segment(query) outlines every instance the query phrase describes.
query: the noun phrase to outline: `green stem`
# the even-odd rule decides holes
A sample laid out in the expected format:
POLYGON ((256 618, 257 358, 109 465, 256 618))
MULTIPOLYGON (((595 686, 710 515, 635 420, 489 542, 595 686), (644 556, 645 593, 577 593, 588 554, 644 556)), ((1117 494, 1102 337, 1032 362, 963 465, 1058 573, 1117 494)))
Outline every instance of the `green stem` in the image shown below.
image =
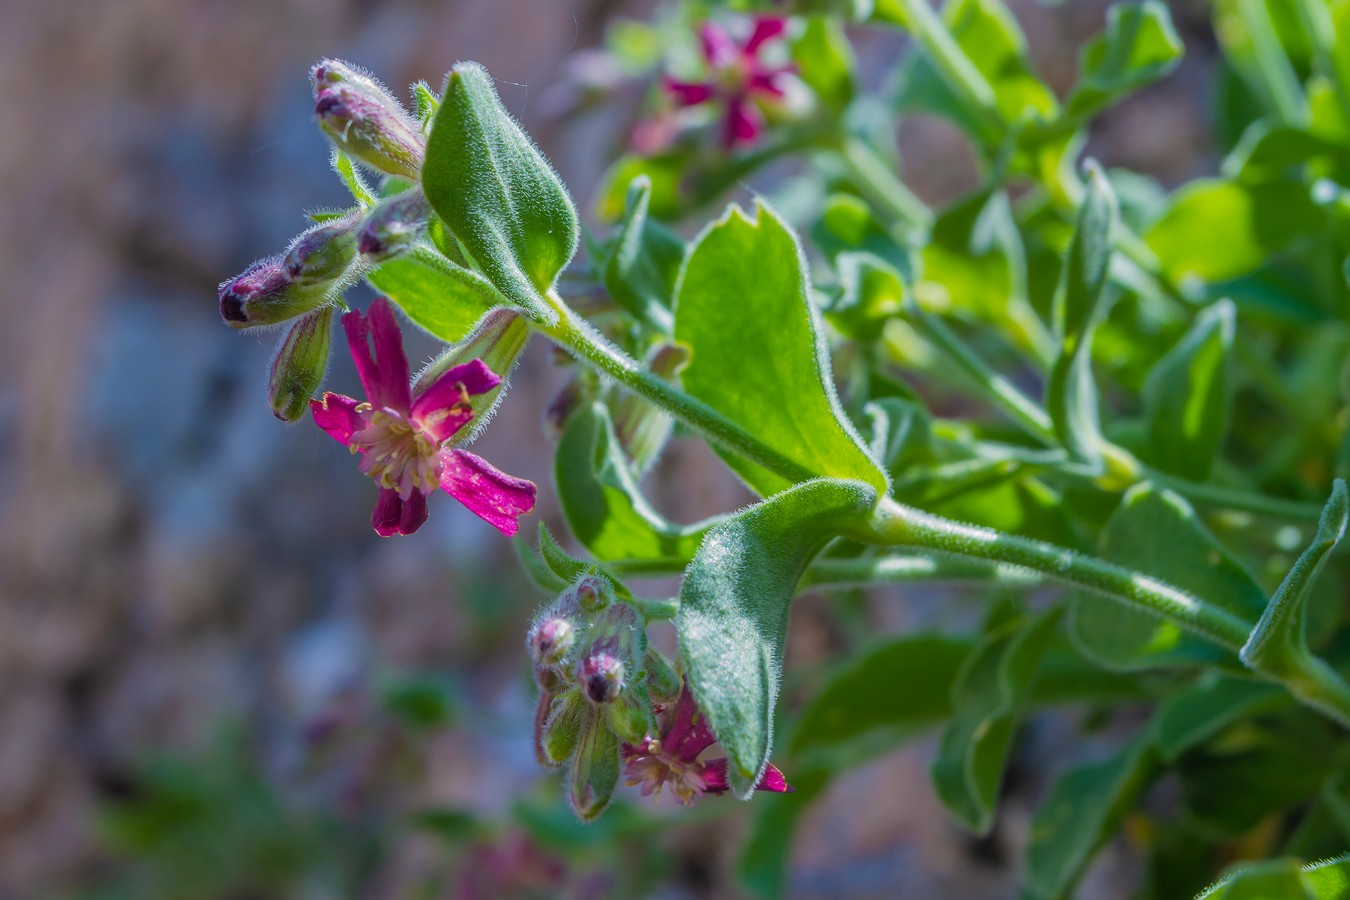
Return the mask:
POLYGON ((904 10, 906 25, 912 37, 938 70, 946 85, 966 102, 975 116, 981 140, 989 147, 997 147, 1003 142, 1004 122, 997 104, 997 96, 991 84, 975 66, 953 37, 927 0, 898 0, 898 5, 904 10))
POLYGON ((557 314, 557 321, 551 325, 535 321, 534 326, 577 357, 586 361, 627 388, 657 404, 683 422, 701 432, 711 441, 769 469, 795 483, 811 479, 817 474, 770 447, 710 406, 690 396, 654 374, 610 342, 577 314, 554 292, 544 299, 557 314))
POLYGON ((1257 89, 1264 92, 1266 101, 1275 117, 1284 125, 1297 126, 1305 122, 1307 103, 1297 76, 1280 42, 1279 37, 1265 0, 1238 0, 1237 9, 1246 27, 1259 77, 1255 80, 1257 89))
POLYGON ((890 167, 864 142, 850 135, 832 147, 837 153, 837 158, 845 165, 857 186, 863 191, 869 201, 909 230, 926 233, 932 226, 933 212, 892 172, 890 167))
POLYGON ((645 598, 636 596, 632 599, 646 622, 658 621, 668 621, 674 619, 678 611, 680 602, 678 597, 662 598, 645 598))
POLYGON ((1140 609, 1158 614, 1236 653, 1245 643, 1252 626, 1233 614, 1202 599, 1143 574, 1048 543, 1006 534, 992 529, 958 523, 885 499, 877 506, 872 523, 872 537, 877 543, 926 549, 987 562, 1002 563, 1038 572, 1052 579, 1097 593, 1140 609))
POLYGON ((964 558, 911 554, 890 554, 878 557, 851 559, 820 558, 808 567, 800 583, 801 588, 837 588, 884 584, 945 582, 960 583, 994 583, 1012 586, 1030 586, 1044 581, 1039 574, 1023 569, 964 558))

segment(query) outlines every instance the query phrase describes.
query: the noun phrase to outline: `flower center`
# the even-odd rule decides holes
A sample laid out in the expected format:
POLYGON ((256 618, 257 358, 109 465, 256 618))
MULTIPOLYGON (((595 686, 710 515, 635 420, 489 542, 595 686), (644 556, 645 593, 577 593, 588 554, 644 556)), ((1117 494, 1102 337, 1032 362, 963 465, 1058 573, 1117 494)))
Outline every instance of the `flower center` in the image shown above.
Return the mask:
MULTIPOLYGON (((373 479, 383 488, 396 490, 405 502, 415 490, 427 495, 439 486, 441 466, 438 445, 404 416, 387 407, 371 411, 366 427, 352 435, 349 446, 353 452, 364 452, 360 470, 373 479)), ((371 410, 370 404, 362 404, 357 411, 371 410)))
POLYGON ((657 797, 668 782, 672 793, 680 804, 688 806, 708 789, 703 776, 704 765, 696 761, 684 761, 665 751, 658 739, 648 738, 640 745, 637 753, 627 760, 625 783, 630 786, 640 786, 641 793, 645 796, 657 797))

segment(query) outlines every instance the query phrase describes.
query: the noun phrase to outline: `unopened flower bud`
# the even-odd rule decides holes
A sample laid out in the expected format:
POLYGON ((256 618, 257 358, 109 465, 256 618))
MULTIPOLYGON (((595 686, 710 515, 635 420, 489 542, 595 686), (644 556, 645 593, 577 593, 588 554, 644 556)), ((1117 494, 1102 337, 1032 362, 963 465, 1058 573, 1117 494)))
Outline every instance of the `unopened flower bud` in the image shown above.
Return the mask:
POLYGON ((370 262, 382 262, 403 252, 413 245, 426 230, 431 212, 430 204, 420 188, 414 188, 383 200, 371 211, 360 228, 358 251, 370 262))
POLYGON ((355 215, 348 215, 317 224, 295 238, 283 259, 283 265, 294 284, 327 286, 345 276, 356 256, 358 220, 355 215))
POLYGON ((277 324, 315 310, 327 302, 327 293, 323 287, 297 284, 291 279, 282 262, 281 256, 273 256, 255 263, 239 275, 221 285, 219 289, 219 309, 223 321, 235 329, 277 324))
POLYGON ((418 125, 393 95, 375 80, 346 67, 340 71, 334 61, 325 61, 314 68, 312 78, 315 91, 315 113, 320 126, 342 151, 379 171, 416 181, 425 153, 425 140, 418 125))
POLYGON ((547 765, 552 766, 562 765, 571 757, 580 739, 582 728, 590 712, 585 701, 576 691, 570 691, 552 699, 547 720, 544 725, 540 742, 547 765))
POLYGON ((565 616, 554 613, 538 619, 530 630, 528 637, 528 645, 535 664, 540 667, 551 667, 559 665, 564 662, 576 644, 578 632, 576 624, 565 616))
POLYGON ((577 678, 588 699, 597 704, 607 704, 617 700, 625 687, 625 666, 623 661, 611 653, 600 651, 591 654, 583 658, 578 668, 577 678))
POLYGON ((660 651, 654 648, 649 648, 644 661, 647 677, 647 682, 652 695, 661 700, 675 700, 680 693, 682 684, 681 679, 674 666, 660 651))
POLYGON ((580 739, 573 757, 568 779, 570 805, 581 821, 592 821, 602 813, 610 801, 620 773, 619 741, 605 721, 604 712, 588 708, 582 727, 580 739))
POLYGON ((594 575, 586 575, 579 579, 573 587, 577 602, 581 609, 587 612, 600 612, 608 608, 614 600, 614 592, 612 586, 607 579, 594 575))
POLYGON ((333 306, 325 306, 298 319, 289 329, 279 345, 271 369, 268 390, 269 403, 275 416, 283 421, 294 422, 308 412, 310 399, 320 386, 328 364, 333 306))

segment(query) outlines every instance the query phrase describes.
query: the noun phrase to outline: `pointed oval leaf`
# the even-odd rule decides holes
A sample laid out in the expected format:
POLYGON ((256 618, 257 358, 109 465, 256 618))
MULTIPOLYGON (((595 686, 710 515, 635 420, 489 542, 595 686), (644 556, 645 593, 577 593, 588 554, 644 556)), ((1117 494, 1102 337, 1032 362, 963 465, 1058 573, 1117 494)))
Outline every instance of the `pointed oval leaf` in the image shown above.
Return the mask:
POLYGON ((477 63, 459 63, 448 73, 441 105, 434 116, 421 178, 428 200, 478 269, 507 298, 543 321, 553 321, 554 315, 542 300, 574 253, 580 236, 576 210, 561 180, 499 100, 487 70, 477 63))
MULTIPOLYGON (((884 493, 888 482, 843 411, 835 391, 829 357, 816 311, 809 298, 810 283, 802 250, 789 226, 770 207, 759 201, 753 220, 734 204, 722 218, 705 229, 685 261, 677 292, 675 339, 689 346, 692 356, 681 377, 685 390, 751 431, 760 440, 813 474, 866 481, 884 493)), ((791 485, 788 480, 741 458, 723 454, 731 466, 760 494, 767 497, 791 485)))
POLYGON ((483 277, 448 260, 431 248, 423 246, 405 255, 388 260, 367 275, 367 280, 374 289, 390 298, 417 325, 435 337, 448 343, 457 343, 468 336, 487 310, 507 303, 506 299, 483 277))
POLYGON ((685 243, 679 236, 649 216, 652 187, 650 176, 643 174, 634 178, 628 189, 623 217, 603 272, 604 286, 614 300, 644 323, 663 333, 669 333, 673 323, 671 312, 676 281, 685 251, 685 243))
POLYGON ((818 479, 795 486, 716 525, 708 533, 685 577, 676 624, 685 671, 694 695, 728 755, 731 787, 738 796, 749 796, 769 761, 790 603, 803 570, 822 546, 871 509, 879 495, 870 485, 855 481, 818 479))

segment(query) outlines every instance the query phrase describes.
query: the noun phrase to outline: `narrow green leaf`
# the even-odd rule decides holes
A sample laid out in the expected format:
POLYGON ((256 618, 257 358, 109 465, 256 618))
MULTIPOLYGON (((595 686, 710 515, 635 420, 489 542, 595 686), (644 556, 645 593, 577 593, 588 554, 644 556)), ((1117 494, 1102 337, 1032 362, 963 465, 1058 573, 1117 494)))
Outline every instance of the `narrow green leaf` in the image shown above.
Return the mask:
POLYGON ((1032 820, 1029 846, 1027 851, 1024 895, 1032 900, 1057 900, 1066 896, 1094 853, 1116 829, 1150 780, 1155 766, 1147 736, 1141 736, 1104 761, 1079 767, 1069 772, 1057 781, 1032 820))
POLYGON ((1235 306, 1225 299, 1212 304, 1199 314, 1189 331, 1152 369, 1144 385, 1143 396, 1151 443, 1150 462, 1163 470, 1194 481, 1207 481, 1215 459, 1226 435, 1232 408, 1231 355, 1235 324, 1235 306))
MULTIPOLYGON (((1264 591, 1202 524, 1191 507, 1181 496, 1145 483, 1128 492, 1100 535, 1101 557, 1198 595, 1255 624, 1265 605, 1264 591)), ((1232 653, 1153 614, 1081 592, 1071 599, 1071 634, 1081 649, 1091 658, 1112 669, 1127 670, 1186 664, 1220 665, 1242 672, 1242 666, 1232 653)))
POLYGON ((936 725, 952 715, 952 688, 973 645, 968 641, 938 634, 911 634, 882 643, 830 674, 799 716, 788 748, 794 771, 825 769, 839 771, 897 743, 936 725))
POLYGON ((820 478, 801 484, 755 505, 711 528, 686 573, 676 623, 684 667, 694 695, 728 754, 730 783, 737 796, 748 796, 767 765, 772 744, 774 711, 779 689, 789 606, 804 567, 827 541, 840 534, 873 506, 879 495, 869 484, 820 478))
POLYGON ((367 280, 376 291, 389 297, 417 325, 435 337, 448 343, 456 343, 467 337, 485 313, 496 306, 505 305, 506 299, 482 276, 454 264, 429 247, 420 247, 409 253, 389 260, 367 275, 367 280))
MULTIPOLYGON (((1250 863, 1245 863, 1197 896, 1196 900, 1314 900, 1320 895, 1307 893, 1302 877, 1302 866, 1299 860, 1284 859, 1250 863)), ((1328 896, 1338 899, 1344 895, 1333 893, 1328 896)))
POLYGON ((958 676, 952 690, 954 717, 945 730, 930 772, 939 797, 953 816, 976 834, 986 834, 992 826, 1009 751, 1042 656, 1058 623, 1057 609, 1027 624, 1017 621, 994 632, 969 657, 958 676))
POLYGON ((612 298, 639 319, 662 333, 670 333, 673 322, 671 311, 676 281, 685 250, 684 241, 676 234, 649 217, 652 187, 651 178, 644 174, 633 179, 628 189, 623 217, 610 254, 604 265, 603 281, 612 298))
POLYGON ((1343 161, 1346 157, 1346 147, 1304 128, 1276 125, 1266 120, 1259 120, 1247 128, 1238 144, 1225 159, 1222 166, 1223 175, 1241 182, 1252 183, 1273 180, 1288 176, 1290 167, 1300 166, 1318 160, 1334 159, 1343 161))
POLYGON ((1079 57, 1078 80, 1066 103, 1066 114, 1073 119, 1086 120, 1104 108, 1170 73, 1178 64, 1184 52, 1182 41, 1175 31, 1168 8, 1158 0, 1146 0, 1141 3, 1116 3, 1108 8, 1106 30, 1084 45, 1079 57))
POLYGON ((544 523, 540 521, 538 532, 538 549, 543 561, 551 572, 565 583, 570 583, 592 571, 592 567, 583 561, 571 556, 558 543, 544 523))
POLYGON ((567 582, 558 576, 522 534, 517 534, 512 540, 517 557, 531 582, 546 594, 558 594, 567 587, 567 582))
POLYGON ((542 300, 574 253, 579 239, 578 215, 559 177, 501 103, 486 69, 475 63, 459 63, 448 73, 441 104, 433 119, 421 181, 429 201, 476 266, 503 295, 541 320, 552 321, 554 315, 542 300))
POLYGON ((627 563, 662 562, 675 569, 683 568, 694 555, 709 525, 704 524, 683 528, 673 525, 652 509, 641 492, 619 446, 606 406, 596 403, 572 416, 560 439, 555 456, 555 480, 563 512, 574 535, 598 560, 627 563))
POLYGON ((340 151, 335 149, 331 157, 331 165, 341 181, 361 207, 371 207, 376 201, 374 195, 349 156, 340 151))
POLYGON ((841 293, 827 311, 827 319, 844 336, 861 341, 873 341, 880 337, 886 322, 900 313, 903 308, 907 292, 905 284, 894 268, 871 254, 849 252, 838 255, 836 262, 839 273, 841 293))
MULTIPOLYGON (((834 388, 828 351, 810 294, 809 278, 801 248, 789 226, 768 206, 759 201, 753 220, 735 206, 703 232, 684 263, 677 293, 675 338, 690 347, 691 359, 681 375, 685 390, 751 431, 757 438, 814 474, 866 481, 884 494, 888 480, 843 412, 834 388)), ((760 495, 769 496, 789 486, 789 481, 739 457, 723 456, 760 495)))
POLYGON ((1345 533, 1350 520, 1350 494, 1343 479, 1336 479, 1331 495, 1323 509, 1316 534, 1279 586, 1241 652, 1242 661, 1260 672, 1291 680, 1295 690, 1313 691, 1313 697, 1304 696, 1316 702, 1319 682, 1325 678, 1336 684, 1340 679, 1322 661, 1313 657, 1307 645, 1306 629, 1307 607, 1318 574, 1345 533))
POLYGON ((1088 181, 1055 300, 1055 327, 1062 346, 1051 372, 1047 388, 1046 403, 1056 434, 1067 450, 1078 459, 1089 464, 1100 464, 1102 441, 1096 387, 1091 368, 1091 350, 1093 333, 1107 306, 1107 281, 1117 209, 1115 194, 1100 167, 1090 162, 1087 167, 1088 181))

